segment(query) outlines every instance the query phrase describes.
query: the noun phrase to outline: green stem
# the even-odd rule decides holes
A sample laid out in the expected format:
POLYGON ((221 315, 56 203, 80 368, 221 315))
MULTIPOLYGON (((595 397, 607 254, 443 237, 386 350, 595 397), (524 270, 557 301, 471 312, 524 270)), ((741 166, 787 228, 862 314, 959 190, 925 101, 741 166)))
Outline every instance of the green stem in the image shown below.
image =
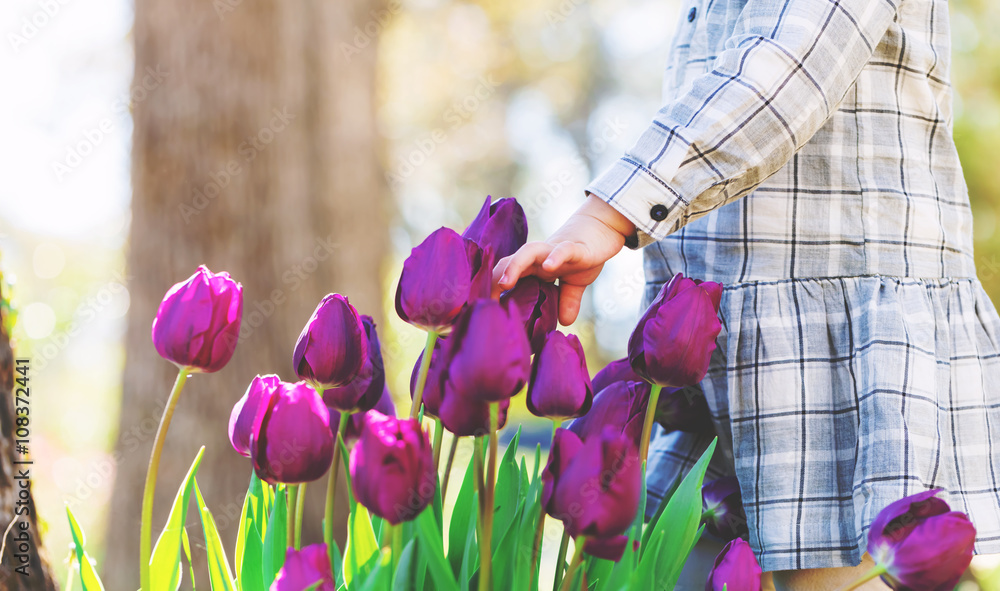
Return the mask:
POLYGON ((324 516, 324 540, 328 548, 332 548, 334 533, 333 535, 334 527, 333 520, 336 492, 341 454, 340 447, 348 423, 350 419, 349 413, 340 413, 337 432, 333 462, 328 477, 328 485, 326 493, 326 500, 324 516))
POLYGON ((74 580, 74 568, 76 564, 76 558, 75 551, 70 550, 67 571, 67 578, 62 591, 72 591, 74 580))
POLYGON ((495 489, 499 419, 499 403, 489 403, 489 421, 490 425, 489 442, 489 461, 486 476, 485 496, 486 494, 483 535, 485 542, 485 553, 481 553, 479 587, 480 591, 486 591, 492 589, 492 538, 495 497, 495 489))
POLYGON ((488 584, 484 569, 488 567, 491 544, 486 535, 485 529, 486 511, 486 488, 484 474, 485 470, 483 453, 483 437, 474 437, 474 467, 475 479, 478 491, 478 507, 479 513, 476 525, 480 559, 479 578, 478 590, 488 589, 488 584))
POLYGON ((399 524, 395 526, 391 526, 391 545, 392 567, 392 572, 397 575, 398 566, 403 549, 403 524, 399 524))
POLYGON ((151 587, 150 569, 152 521, 153 504, 158 470, 166 434, 170 424, 180 393, 186 382, 190 368, 184 367, 179 370, 178 375, 169 396, 165 410, 156 433, 146 476, 143 495, 141 518, 140 549, 140 563, 141 591, 150 591, 151 587))
POLYGON ((529 564, 529 573, 528 590, 533 589, 533 582, 538 570, 538 558, 540 550, 546 515, 545 508, 540 506, 540 513, 537 524, 532 548, 531 561, 529 564))
POLYGON ((435 417, 433 419, 435 427, 433 445, 433 458, 436 471, 440 465, 440 455, 443 438, 443 432, 444 430, 441 422, 439 418, 435 417))
POLYGON ((304 511, 306 487, 307 483, 303 483, 298 486, 297 497, 295 503, 295 512, 294 516, 295 530, 294 547, 297 551, 301 549, 302 526, 304 511))
POLYGON ((560 428, 562 423, 562 419, 552 419, 552 439, 554 440, 555 435, 558 428, 560 428))
POLYGON ((414 397, 411 404, 410 415, 411 418, 417 418, 421 405, 428 372, 434 347, 439 335, 433 331, 428 331, 425 348, 419 372, 414 397))
POLYGON ((561 541, 557 559, 553 584, 553 591, 558 591, 562 579, 562 575, 565 564, 568 547, 569 537, 568 533, 564 530, 561 541))
POLYGON ((860 578, 840 591, 851 591, 858 588, 868 581, 886 573, 888 569, 883 565, 879 564, 860 578))
POLYGON ((585 543, 585 536, 578 536, 574 541, 574 554, 568 570, 562 582, 561 591, 568 591, 570 588, 575 575, 583 560, 583 550, 585 543))
POLYGON ((288 484, 285 491, 288 512, 287 529, 287 546, 299 549, 295 545, 295 516, 297 512, 296 503, 297 505, 299 485, 293 484, 288 484))
POLYGON ((442 482, 442 501, 443 503, 448 489, 448 485, 455 457, 459 440, 459 436, 453 436, 446 464, 442 482))
POLYGON ((656 408, 662 387, 656 384, 652 384, 643 425, 642 435, 640 443, 640 453, 639 457, 641 462, 645 463, 647 457, 656 408))

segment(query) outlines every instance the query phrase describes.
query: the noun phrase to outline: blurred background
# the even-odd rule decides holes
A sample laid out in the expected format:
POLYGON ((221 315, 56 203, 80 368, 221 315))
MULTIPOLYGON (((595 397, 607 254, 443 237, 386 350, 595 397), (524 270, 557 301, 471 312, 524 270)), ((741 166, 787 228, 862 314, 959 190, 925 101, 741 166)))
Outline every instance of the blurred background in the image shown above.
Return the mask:
MULTIPOLYGON (((203 263, 214 271, 228 271, 245 286, 244 328, 234 360, 223 372, 193 378, 185 390, 168 438, 154 520, 161 524, 174 489, 200 445, 207 445, 201 485, 226 541, 230 543, 251 466, 228 446, 226 427, 230 409, 255 373, 292 377, 291 352, 299 331, 323 294, 339 291, 379 323, 392 392, 399 401, 407 399, 409 373, 423 343, 423 333, 399 321, 391 306, 396 278, 409 249, 442 224, 461 230, 489 196, 518 198, 527 213, 532 239, 545 238, 581 201, 584 184, 631 145, 660 106, 661 74, 680 4, 677 0, 390 0, 305 1, 9 0, 0 13, 6 45, 0 52, 0 69, 6 82, 0 101, 9 142, 0 142, 0 268, 17 317, 12 336, 16 356, 32 359, 34 495, 49 560, 58 581, 64 580, 70 538, 62 507, 68 503, 80 520, 109 590, 135 587, 140 494, 149 448, 175 370, 156 355, 149 338, 150 323, 163 293, 203 263)), ((981 280, 994 299, 1000 295, 1000 235, 997 231, 1000 179, 995 173, 1000 127, 1000 9, 988 0, 954 0, 950 5, 954 41, 955 131, 974 207, 977 263, 981 280)), ((626 251, 611 261, 586 300, 583 318, 572 327, 586 345, 593 370, 622 355, 639 306, 642 283, 641 254, 626 251)), ((536 423, 540 440, 547 439, 549 423, 536 423)), ((982 563, 982 572, 1000 567, 996 560, 982 563)), ((980 588, 969 580, 962 591, 980 588)))

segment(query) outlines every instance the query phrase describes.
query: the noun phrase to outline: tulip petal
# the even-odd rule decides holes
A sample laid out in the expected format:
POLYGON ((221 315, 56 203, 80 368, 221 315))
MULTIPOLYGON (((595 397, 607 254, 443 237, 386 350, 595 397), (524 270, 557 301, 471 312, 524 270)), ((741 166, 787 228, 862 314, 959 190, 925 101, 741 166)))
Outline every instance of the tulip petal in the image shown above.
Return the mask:
POLYGON ((305 381, 292 384, 281 382, 275 390, 264 394, 251 437, 251 455, 256 473, 260 479, 271 484, 279 483, 295 484, 317 480, 329 469, 333 458, 333 435, 329 422, 329 412, 316 392, 305 381))
POLYGON ((691 386, 700 382, 707 372, 711 356, 716 347, 716 338, 721 331, 721 324, 709 297, 703 290, 692 288, 680 292, 677 296, 666 302, 646 324, 643 333, 643 350, 645 377, 662 386, 677 387, 691 386))
MULTIPOLYGON (((478 247, 471 241, 463 238, 449 228, 440 228, 427 237, 421 244, 414 248, 404 263, 396 294, 396 310, 402 319, 421 328, 438 332, 446 331, 469 300, 473 284, 473 276, 481 269, 472 267, 478 247)), ((477 258, 481 267, 483 259, 477 258)))
POLYGON ((761 581, 762 571, 748 543, 740 538, 736 538, 727 544, 717 557, 713 568, 706 582, 705 591, 722 591, 726 589, 730 591, 761 591, 762 586, 761 581))
POLYGON ((547 336, 542 347, 533 360, 526 402, 529 411, 537 416, 564 419, 582 416, 587 413, 592 404, 593 390, 582 345, 576 335, 567 335, 555 330, 547 336))

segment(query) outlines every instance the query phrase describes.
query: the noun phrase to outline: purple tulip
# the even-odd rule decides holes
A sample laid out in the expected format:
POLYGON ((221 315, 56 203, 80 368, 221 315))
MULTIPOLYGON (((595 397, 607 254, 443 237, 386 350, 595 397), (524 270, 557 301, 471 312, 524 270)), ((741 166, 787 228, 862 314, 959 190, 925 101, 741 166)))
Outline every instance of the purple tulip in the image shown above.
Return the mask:
POLYGON ((395 298, 396 310, 401 319, 418 327, 441 334, 449 332, 458 315, 467 304, 481 298, 490 298, 494 255, 491 247, 480 248, 474 241, 462 237, 449 228, 440 228, 415 247, 404 263, 395 298))
POLYGON ((256 376, 241 399, 237 401, 232 410, 229 422, 229 436, 231 444, 236 451, 247 458, 251 457, 250 442, 255 419, 262 400, 278 387, 280 380, 277 375, 271 374, 264 376, 256 376))
MULTIPOLYGON (((438 417, 447 430, 457 436, 480 436, 487 435, 491 432, 489 417, 490 403, 452 393, 446 393, 442 400, 438 417)), ((510 403, 509 399, 498 402, 498 430, 505 426, 510 403)))
POLYGON ((315 390, 305 382, 291 383, 279 382, 278 387, 264 393, 251 436, 250 449, 255 471, 260 479, 271 484, 281 483, 294 484, 316 480, 322 476, 331 465, 334 449, 333 434, 330 427, 328 410, 315 390))
POLYGON ((491 197, 488 196, 482 208, 477 216, 461 236, 470 239, 483 248, 490 246, 498 259, 511 255, 526 243, 528 231, 527 221, 523 209, 514 198, 504 198, 491 203, 491 197))
POLYGON ((692 433, 714 433, 714 427, 704 394, 697 388, 688 387, 686 388, 664 388, 657 402, 654 418, 666 431, 680 431, 692 433))
MULTIPOLYGON (((427 416, 439 417, 442 398, 442 388, 441 379, 444 366, 444 355, 443 351, 448 341, 444 338, 440 338, 435 342, 422 397, 422 402, 427 416)), ((411 373, 410 387, 411 402, 416 393, 416 387, 424 353, 420 353, 411 373)))
POLYGON ((541 348, 546 335, 557 328, 559 292, 558 287, 553 283, 543 281, 534 276, 527 276, 519 280, 514 288, 502 293, 499 302, 512 312, 516 310, 518 316, 524 324, 527 335, 531 343, 532 351, 536 354, 541 348))
POLYGON ((705 591, 722 591, 726 589, 730 591, 760 591, 762 587, 761 581, 762 571, 748 543, 739 537, 728 543, 716 558, 714 566, 706 582, 705 591))
POLYGON ((610 425, 627 437, 638 447, 640 441, 650 390, 649 384, 642 382, 617 381, 596 394, 591 408, 585 415, 573 421, 568 428, 581 438, 585 440, 602 431, 604 427, 610 425))
POLYGON ((711 355, 716 346, 716 338, 721 331, 718 311, 722 290, 722 284, 688 279, 679 273, 665 285, 639 321, 630 338, 628 346, 630 364, 635 372, 651 383, 666 387, 682 387, 694 385, 701 381, 707 372, 711 355))
MULTIPOLYGON (((584 553, 599 558, 612 561, 617 562, 621 559, 627 546, 628 540, 628 535, 620 535, 607 538, 602 538, 594 537, 586 538, 584 546, 584 553)), ((633 551, 637 550, 639 546, 639 540, 633 540, 633 551)))
POLYGON ((152 327, 152 340, 159 355, 181 367, 186 367, 192 372, 211 373, 222 369, 232 357, 238 341, 243 307, 242 285, 232 280, 227 272, 214 274, 203 264, 190 278, 171 287, 158 308, 152 327))
POLYGON ((368 411, 361 436, 350 455, 350 470, 352 481, 352 489, 358 501, 372 512, 394 525, 415 519, 434 498, 437 484, 431 444, 417 419, 399 419, 383 415, 375 411, 368 411))
POLYGON ((555 478, 555 487, 550 502, 553 516, 563 521, 564 527, 572 538, 581 535, 608 538, 623 534, 633 522, 638 509, 641 485, 640 462, 636 447, 631 440, 609 426, 600 433, 588 438, 555 478))
POLYGON ((543 484, 542 497, 542 507, 546 513, 554 517, 556 517, 554 499, 554 495, 556 484, 570 462, 579 453, 583 446, 582 440, 574 433, 567 429, 557 428, 554 433, 547 463, 541 475, 543 484))
MULTIPOLYGON (((346 419, 348 422, 343 435, 345 443, 349 448, 359 439, 364 425, 364 419, 367 412, 355 412, 347 415, 346 419)), ((396 413, 394 404, 390 393, 387 387, 384 387, 383 392, 373 409, 384 415, 390 416, 394 417, 396 413)), ((339 411, 328 407, 330 414, 330 421, 331 429, 335 434, 341 416, 339 411)))
POLYGON ((704 520, 707 531, 713 535, 728 541, 749 534, 745 513, 743 508, 739 482, 735 476, 728 476, 714 480, 703 485, 702 489, 704 520))
POLYGON ((576 335, 567 335, 556 330, 548 335, 541 350, 536 354, 531 367, 531 375, 526 400, 529 411, 536 416, 553 418, 559 420, 581 416, 587 413, 593 402, 593 391, 582 345, 576 335))
POLYGON ((483 402, 497 402, 509 399, 520 391, 527 381, 530 370, 530 346, 518 320, 510 314, 496 300, 482 299, 473 303, 457 318, 453 332, 444 351, 442 379, 445 399, 455 396, 483 402))
POLYGON ((971 562, 976 534, 975 527, 964 513, 952 511, 945 501, 936 497, 941 490, 935 489, 911 495, 889 505, 878 514, 869 530, 868 552, 877 564, 886 568, 882 580, 893 589, 917 591, 945 591, 953 589, 971 562))
POLYGON ((343 386, 328 388, 323 391, 323 400, 327 406, 343 412, 363 412, 373 409, 381 396, 385 387, 385 374, 382 355, 375 325, 372 317, 365 315, 360 317, 366 335, 367 349, 367 354, 361 370, 353 380, 343 386))
POLYGON ((631 367, 627 358, 623 358, 610 363, 601 370, 593 377, 592 381, 595 392, 600 392, 615 382, 622 381, 636 381, 640 382, 644 381, 631 367))
POLYGON ((361 371, 368 357, 368 340, 365 329, 357 312, 345 296, 330 293, 322 299, 303 329, 296 343, 293 355, 293 364, 297 375, 300 379, 328 388, 342 386, 352 381, 361 371))
POLYGON ((270 591, 301 591, 305 589, 313 589, 317 591, 334 591, 336 587, 326 544, 316 544, 303 547, 298 551, 291 547, 287 548, 284 564, 270 587, 270 591))

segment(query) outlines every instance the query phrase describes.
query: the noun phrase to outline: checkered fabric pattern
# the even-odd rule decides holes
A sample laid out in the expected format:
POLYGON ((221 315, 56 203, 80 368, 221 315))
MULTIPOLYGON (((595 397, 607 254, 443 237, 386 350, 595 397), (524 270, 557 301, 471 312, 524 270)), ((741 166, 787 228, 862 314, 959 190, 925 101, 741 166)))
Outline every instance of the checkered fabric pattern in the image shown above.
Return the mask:
MULTIPOLYGON (((977 525, 977 553, 1000 553, 1000 317, 975 275, 969 198, 952 138, 948 7, 945 0, 686 0, 665 75, 666 105, 628 153, 586 189, 609 202, 638 225, 638 246, 646 246, 647 304, 675 272, 725 284, 720 311, 723 327, 708 375, 702 382, 721 442, 708 476, 738 475, 751 532, 749 540, 765 571, 857 565, 866 547, 868 526, 883 506, 927 488, 945 488, 941 496, 977 525)), ((691 466, 712 437, 658 433, 650 450, 649 498, 661 497, 678 472, 691 466)))

